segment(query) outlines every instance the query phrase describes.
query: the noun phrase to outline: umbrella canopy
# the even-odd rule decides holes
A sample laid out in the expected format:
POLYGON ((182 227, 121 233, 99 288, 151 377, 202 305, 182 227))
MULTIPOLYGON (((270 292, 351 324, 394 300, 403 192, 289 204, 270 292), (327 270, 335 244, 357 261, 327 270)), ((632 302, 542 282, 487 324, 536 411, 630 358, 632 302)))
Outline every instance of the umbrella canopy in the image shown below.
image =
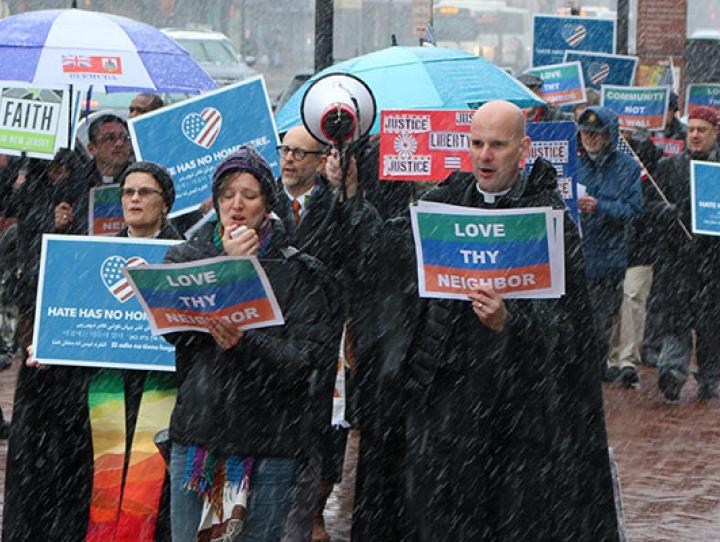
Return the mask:
POLYGON ((123 17, 75 9, 33 11, 0 19, 0 82, 5 86, 23 86, 54 87, 71 84, 80 89, 86 89, 91 86, 102 91, 121 91, 152 90, 162 92, 196 93, 217 87, 214 82, 179 44, 152 26, 123 17))
MULTIPOLYGON (((462 109, 475 108, 481 103, 497 99, 507 100, 521 107, 539 106, 545 103, 533 93, 502 69, 478 57, 463 51, 445 48, 393 46, 389 48, 360 56, 327 68, 315 75, 296 91, 276 115, 277 131, 282 132, 301 123, 300 106, 304 93, 313 81, 328 73, 349 73, 362 79, 371 89, 377 102, 378 111, 397 109, 462 109)), ((379 113, 370 132, 379 133, 379 113)))

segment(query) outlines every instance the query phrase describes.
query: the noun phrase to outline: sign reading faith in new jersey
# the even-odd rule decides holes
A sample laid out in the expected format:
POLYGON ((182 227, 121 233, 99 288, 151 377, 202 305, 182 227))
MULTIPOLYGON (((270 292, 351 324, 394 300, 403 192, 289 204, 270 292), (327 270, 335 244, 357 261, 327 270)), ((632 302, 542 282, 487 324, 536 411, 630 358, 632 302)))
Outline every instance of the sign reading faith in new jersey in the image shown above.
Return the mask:
POLYGON ((21 88, 0 88, 0 153, 18 156, 25 152, 29 157, 50 160, 60 148, 68 146, 69 95, 66 90, 45 90, 21 88))
POLYGON ((455 171, 468 171, 472 170, 469 152, 469 129, 474 111, 415 111, 387 110, 381 112, 381 126, 379 172, 379 178, 387 180, 440 181, 455 171))
POLYGON ((697 83, 688 85, 686 93, 685 108, 685 113, 688 117, 694 107, 705 106, 713 109, 720 115, 720 83, 697 83))
POLYGON ((563 63, 565 51, 575 51, 579 50, 613 54, 615 50, 615 20, 572 16, 567 17, 543 15, 535 15, 533 23, 533 49, 532 66, 542 66, 563 63))
POLYGON ((631 129, 643 128, 647 130, 663 130, 665 126, 669 97, 669 87, 631 87, 602 85, 601 94, 601 105, 613 110, 618 116, 620 128, 625 129, 631 129))
POLYGON ((174 371, 174 347, 161 338, 153 336, 145 314, 122 272, 123 268, 162 261, 168 248, 180 241, 53 235, 43 235, 34 332, 33 336, 35 356, 42 364, 174 371))
POLYGON ((149 318, 153 334, 157 335, 177 331, 194 330, 208 332, 207 326, 211 319, 221 318, 241 329, 249 329, 282 325, 284 320, 267 276, 256 258, 246 257, 217 257, 208 259, 176 264, 151 265, 140 268, 128 268, 123 271, 137 295, 149 318))
POLYGON ((711 162, 691 161, 691 199, 692 231, 697 234, 720 236, 720 164, 711 162))
POLYGON ((467 300, 467 293, 481 286, 490 287, 506 297, 558 297, 564 294, 563 212, 545 208, 494 210, 461 207, 442 204, 422 202, 410 209, 416 251, 419 292, 421 297, 429 297, 467 300))
POLYGON ((577 199, 577 171, 578 167, 576 126, 574 122, 540 122, 538 123, 528 123, 526 132, 531 139, 531 147, 530 154, 525 161, 525 170, 530 173, 536 158, 541 157, 549 161, 556 168, 558 187, 575 223, 579 225, 579 211, 577 199))
POLYGON ((275 175, 279 175, 277 147, 278 141, 273 114, 262 77, 256 77, 155 111, 128 121, 137 160, 149 160, 163 165, 168 169, 175 183, 176 199, 169 216, 173 217, 198 208, 202 202, 211 196, 211 184, 212 174, 218 163, 243 144, 253 145, 271 165, 275 175))
POLYGON ((112 235, 121 231, 125 227, 124 217, 120 195, 120 188, 118 184, 94 187, 90 190, 89 201, 89 235, 112 235))
POLYGON ((543 82, 540 92, 543 99, 553 105, 558 105, 582 103, 587 102, 583 74, 579 61, 532 68, 526 71, 539 77, 543 82))
POLYGON ((638 57, 589 52, 585 51, 565 51, 565 62, 571 62, 576 61, 581 63, 586 87, 600 91, 602 84, 609 85, 629 86, 633 84, 638 61, 638 57))

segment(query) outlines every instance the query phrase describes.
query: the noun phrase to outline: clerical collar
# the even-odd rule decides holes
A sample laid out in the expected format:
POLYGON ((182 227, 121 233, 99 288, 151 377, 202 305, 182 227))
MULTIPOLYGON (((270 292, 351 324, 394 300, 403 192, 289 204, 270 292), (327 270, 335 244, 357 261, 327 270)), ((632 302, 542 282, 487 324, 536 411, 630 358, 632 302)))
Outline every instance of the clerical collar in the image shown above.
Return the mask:
POLYGON ((488 192, 481 189, 476 182, 476 188, 482 197, 485 203, 493 204, 499 198, 509 193, 512 188, 510 188, 504 191, 496 192, 488 192))
MULTIPOLYGON (((158 229, 156 232, 149 236, 145 236, 144 238, 148 238, 153 239, 158 238, 158 237, 160 233, 161 229, 158 229)), ((128 227, 128 237, 135 237, 132 233, 128 227)))
POLYGON ((106 185, 109 184, 113 184, 115 181, 114 177, 110 176, 102 176, 102 184, 106 185))

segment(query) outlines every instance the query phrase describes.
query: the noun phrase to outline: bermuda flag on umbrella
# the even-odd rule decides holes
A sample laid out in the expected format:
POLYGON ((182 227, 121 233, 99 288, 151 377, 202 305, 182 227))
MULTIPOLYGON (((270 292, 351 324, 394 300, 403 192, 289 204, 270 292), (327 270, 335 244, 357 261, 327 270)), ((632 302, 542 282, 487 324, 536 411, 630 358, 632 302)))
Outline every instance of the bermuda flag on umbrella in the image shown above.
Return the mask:
POLYGON ((189 53, 170 37, 151 26, 131 19, 99 12, 69 9, 32 11, 0 19, 0 84, 7 86, 36 86, 42 88, 69 84, 82 91, 91 86, 102 91, 125 90, 154 90, 163 92, 196 93, 216 88, 215 83, 192 58, 189 53))

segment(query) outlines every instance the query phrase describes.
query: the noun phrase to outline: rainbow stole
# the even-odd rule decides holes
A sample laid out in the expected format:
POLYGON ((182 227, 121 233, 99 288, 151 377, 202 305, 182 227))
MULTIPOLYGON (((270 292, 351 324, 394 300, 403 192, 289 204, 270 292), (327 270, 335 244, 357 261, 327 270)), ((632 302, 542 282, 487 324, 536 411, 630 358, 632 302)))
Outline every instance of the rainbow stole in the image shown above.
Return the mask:
POLYGON ((156 433, 168 427, 176 396, 175 374, 150 371, 146 373, 133 441, 129 447, 126 441, 125 388, 122 370, 100 370, 91 378, 88 395, 94 455, 93 488, 86 542, 111 542, 116 541, 153 542, 163 485, 166 474, 165 463, 153 440, 156 433), (130 456, 126 460, 126 447, 130 456))

